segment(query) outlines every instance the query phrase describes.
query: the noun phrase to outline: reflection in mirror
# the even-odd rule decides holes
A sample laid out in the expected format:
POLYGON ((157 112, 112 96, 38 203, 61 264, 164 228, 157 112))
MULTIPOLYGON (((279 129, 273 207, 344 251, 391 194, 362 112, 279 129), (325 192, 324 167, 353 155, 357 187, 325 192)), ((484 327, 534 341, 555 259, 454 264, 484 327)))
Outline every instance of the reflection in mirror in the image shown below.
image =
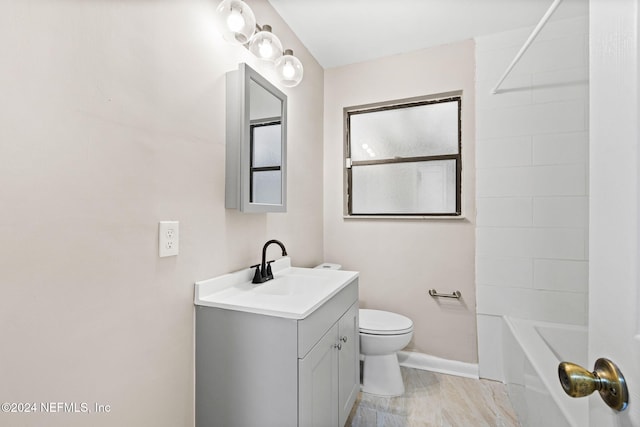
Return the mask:
POLYGON ((244 212, 286 212, 286 159, 287 99, 285 95, 254 70, 245 64, 240 64, 239 70, 227 74, 227 136, 226 207, 239 209, 244 212))
POLYGON ((263 123, 257 123, 252 121, 251 128, 251 155, 250 196, 250 202, 255 203, 280 204, 282 202, 281 185, 281 122, 279 120, 263 123))
POLYGON ((282 115, 282 102, 277 98, 253 80, 250 80, 250 203, 256 203, 278 205, 282 203, 282 193, 281 188, 282 176, 281 172, 282 166, 282 127, 281 123, 282 115))

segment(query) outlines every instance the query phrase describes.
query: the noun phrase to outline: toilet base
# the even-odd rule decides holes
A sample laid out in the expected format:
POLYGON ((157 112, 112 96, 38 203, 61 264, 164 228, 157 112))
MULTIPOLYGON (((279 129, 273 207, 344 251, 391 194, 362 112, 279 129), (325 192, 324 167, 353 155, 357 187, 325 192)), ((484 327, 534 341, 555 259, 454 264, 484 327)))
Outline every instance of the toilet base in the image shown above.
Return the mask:
POLYGON ((362 392, 380 396, 391 397, 403 395, 405 390, 403 381, 396 353, 385 355, 365 355, 364 362, 362 392))

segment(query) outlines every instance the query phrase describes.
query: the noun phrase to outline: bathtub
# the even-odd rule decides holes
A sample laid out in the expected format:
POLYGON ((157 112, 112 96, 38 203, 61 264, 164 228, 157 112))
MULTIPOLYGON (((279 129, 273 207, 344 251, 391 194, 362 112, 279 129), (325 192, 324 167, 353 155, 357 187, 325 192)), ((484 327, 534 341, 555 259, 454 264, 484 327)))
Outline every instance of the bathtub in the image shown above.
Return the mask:
POLYGON ((523 427, 552 426, 564 426, 579 427, 588 425, 588 398, 575 399, 566 395, 560 385, 557 372, 558 364, 562 361, 569 361, 587 367, 587 327, 543 322, 504 317, 505 324, 503 340, 505 380, 511 402, 523 427))

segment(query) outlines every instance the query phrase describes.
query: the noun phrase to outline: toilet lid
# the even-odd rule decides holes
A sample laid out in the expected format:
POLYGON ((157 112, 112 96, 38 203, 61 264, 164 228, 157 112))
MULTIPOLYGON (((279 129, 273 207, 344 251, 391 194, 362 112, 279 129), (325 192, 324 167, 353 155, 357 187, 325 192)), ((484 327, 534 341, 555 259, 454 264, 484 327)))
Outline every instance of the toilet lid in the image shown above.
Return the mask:
POLYGON ((378 335, 394 335, 408 333, 413 330, 413 323, 411 319, 399 314, 380 310, 359 309, 359 330, 363 333, 378 335))

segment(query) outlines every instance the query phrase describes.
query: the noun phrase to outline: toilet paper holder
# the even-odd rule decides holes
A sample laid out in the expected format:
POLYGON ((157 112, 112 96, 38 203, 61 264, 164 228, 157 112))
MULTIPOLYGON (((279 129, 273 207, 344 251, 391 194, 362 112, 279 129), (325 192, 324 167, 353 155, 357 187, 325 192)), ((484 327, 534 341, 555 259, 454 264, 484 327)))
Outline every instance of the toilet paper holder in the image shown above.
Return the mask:
POLYGON ((430 296, 434 297, 451 298, 460 299, 461 297, 461 292, 457 290, 449 294, 438 293, 435 289, 430 289, 428 292, 430 296))

